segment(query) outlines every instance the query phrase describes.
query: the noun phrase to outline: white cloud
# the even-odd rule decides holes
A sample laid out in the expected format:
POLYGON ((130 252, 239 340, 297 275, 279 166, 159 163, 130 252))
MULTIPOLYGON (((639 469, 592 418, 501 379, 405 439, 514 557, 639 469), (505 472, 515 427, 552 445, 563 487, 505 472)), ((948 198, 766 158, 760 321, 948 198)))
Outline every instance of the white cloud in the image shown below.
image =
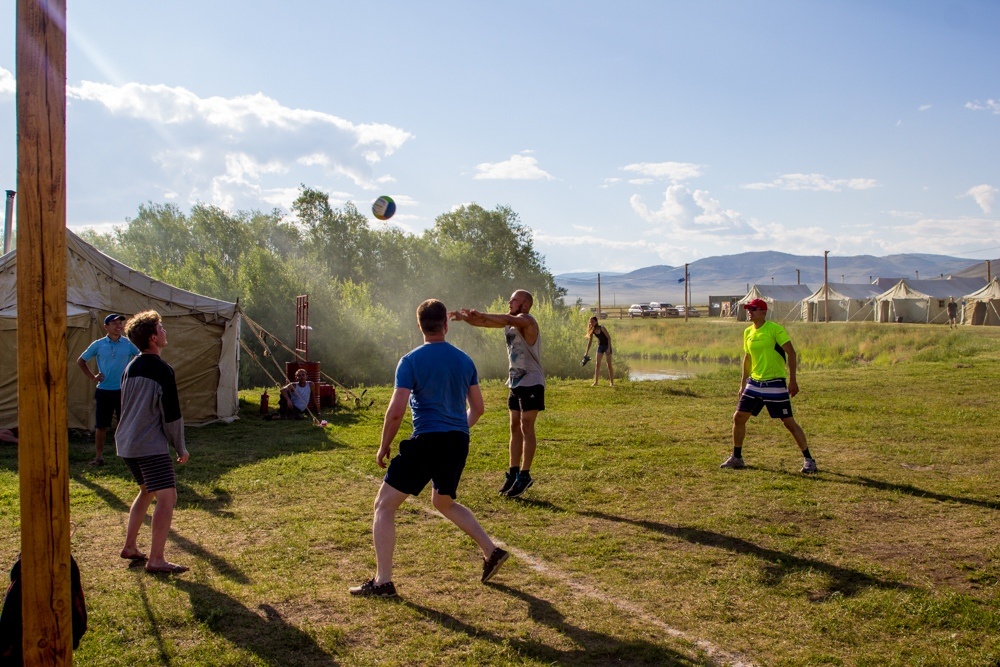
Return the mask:
POLYGON ((932 108, 932 105, 928 104, 925 104, 918 107, 918 111, 922 111, 920 112, 926 111, 932 108))
POLYGON ((647 178, 643 182, 652 182, 651 179, 664 180, 674 183, 693 179, 702 176, 704 172, 703 166, 691 163, 669 162, 659 163, 634 163, 621 168, 622 170, 635 173, 647 178))
POLYGON ((664 225, 668 233, 691 232, 698 234, 716 234, 721 232, 741 234, 751 233, 752 229, 738 212, 726 209, 705 190, 689 190, 686 186, 678 184, 669 186, 664 193, 664 198, 658 210, 650 210, 639 195, 633 195, 629 200, 634 211, 644 220, 650 223, 664 225))
POLYGON ((1000 100, 988 99, 986 103, 982 103, 978 100, 967 102, 964 106, 968 109, 975 111, 989 111, 996 115, 1000 115, 1000 100))
POLYGON ((16 89, 16 82, 13 74, 2 67, 0 67, 0 98, 8 96, 14 96, 16 89))
POLYGON ((800 174, 795 173, 783 175, 768 183, 762 182, 747 184, 742 187, 752 190, 761 190, 776 189, 788 191, 816 191, 839 192, 845 189, 854 190, 865 190, 878 187, 878 182, 873 179, 858 178, 848 179, 831 179, 821 174, 800 174))
POLYGON ((964 196, 972 197, 980 207, 985 214, 990 214, 998 192, 998 189, 987 184, 981 184, 971 188, 966 192, 964 196))
POLYGON ((554 180, 553 176, 538 167, 537 159, 523 155, 512 155, 507 161, 495 163, 481 163, 476 166, 477 173, 473 178, 479 180, 554 180))

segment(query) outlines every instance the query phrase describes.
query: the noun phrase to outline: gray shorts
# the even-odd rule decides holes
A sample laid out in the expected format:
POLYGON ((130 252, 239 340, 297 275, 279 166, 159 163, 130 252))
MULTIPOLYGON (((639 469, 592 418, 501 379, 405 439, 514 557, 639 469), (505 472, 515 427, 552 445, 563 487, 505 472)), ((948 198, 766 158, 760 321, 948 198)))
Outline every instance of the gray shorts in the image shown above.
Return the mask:
POLYGON ((165 453, 146 457, 130 458, 123 457, 123 460, 138 484, 145 487, 146 493, 171 488, 175 488, 176 484, 173 461, 169 453, 165 453))

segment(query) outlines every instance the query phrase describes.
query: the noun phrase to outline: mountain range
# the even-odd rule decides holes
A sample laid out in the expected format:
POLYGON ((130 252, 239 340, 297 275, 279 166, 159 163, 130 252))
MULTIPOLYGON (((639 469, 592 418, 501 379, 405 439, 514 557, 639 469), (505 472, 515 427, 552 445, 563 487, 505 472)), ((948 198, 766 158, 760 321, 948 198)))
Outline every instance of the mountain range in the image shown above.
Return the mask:
MULTIPOLYGON (((822 287, 824 278, 824 258, 820 256, 803 256, 773 251, 760 251, 700 259, 687 266, 691 299, 692 304, 707 304, 709 295, 744 296, 754 284, 804 284, 814 289, 822 287)), ((653 301, 683 303, 685 266, 656 265, 625 273, 607 272, 573 272, 554 275, 557 286, 567 290, 565 303, 574 303, 578 300, 588 305, 597 303, 597 281, 600 274, 602 306, 625 307, 632 303, 653 301)), ((1000 260, 974 262, 966 258, 927 254, 898 254, 881 257, 866 255, 827 258, 827 280, 831 283, 870 283, 879 278, 945 279, 949 277, 987 277, 987 272, 995 276, 1000 269, 1000 260)))

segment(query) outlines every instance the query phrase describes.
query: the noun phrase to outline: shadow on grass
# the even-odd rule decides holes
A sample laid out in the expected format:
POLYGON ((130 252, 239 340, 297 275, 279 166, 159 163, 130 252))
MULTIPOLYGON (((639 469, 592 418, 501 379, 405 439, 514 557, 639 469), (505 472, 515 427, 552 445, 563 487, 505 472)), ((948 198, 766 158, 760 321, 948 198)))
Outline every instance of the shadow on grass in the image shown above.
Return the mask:
MULTIPOLYGON (((910 495, 915 497, 931 499, 943 502, 950 502, 995 510, 1000 510, 1000 502, 983 500, 951 495, 930 491, 908 484, 900 484, 882 481, 861 476, 851 475, 821 470, 824 479, 837 478, 830 480, 838 483, 858 485, 879 490, 910 495)), ((770 472, 782 472, 777 470, 770 470, 770 472)))
POLYGON ((693 527, 673 526, 666 524, 617 516, 594 511, 582 511, 581 515, 619 523, 628 523, 644 529, 684 540, 691 543, 727 550, 735 554, 754 556, 769 563, 765 568, 768 585, 775 585, 789 573, 812 570, 825 574, 830 580, 829 593, 838 593, 844 596, 851 596, 869 588, 911 590, 913 586, 877 578, 859 571, 840 567, 815 559, 799 557, 783 552, 762 547, 744 539, 693 527))
POLYGON ((333 667, 338 664, 334 658, 316 643, 312 636, 285 620, 271 605, 261 604, 257 607, 260 613, 253 611, 234 598, 203 584, 180 578, 171 579, 171 584, 188 594, 195 619, 217 635, 224 638, 237 647, 255 655, 264 663, 270 665, 308 665, 312 667, 333 667))
MULTIPOLYGON (((140 578, 138 587, 143 609, 149 624, 149 628, 158 650, 158 658, 160 663, 164 665, 170 665, 170 658, 148 597, 144 579, 140 578)), ((129 569, 142 569, 142 562, 135 561, 129 564, 129 569)))
POLYGON ((558 634, 567 638, 575 645, 573 649, 559 649, 534 639, 524 639, 519 636, 502 636, 483 627, 479 627, 458 619, 449 614, 416 604, 404 599, 402 603, 448 630, 465 634, 471 639, 485 640, 503 648, 508 647, 520 656, 546 664, 579 666, 636 665, 691 666, 714 664, 707 660, 696 660, 665 647, 643 640, 623 640, 610 635, 580 628, 567 622, 565 616, 550 602, 508 586, 488 583, 488 587, 526 602, 528 606, 528 616, 533 622, 550 627, 558 634))

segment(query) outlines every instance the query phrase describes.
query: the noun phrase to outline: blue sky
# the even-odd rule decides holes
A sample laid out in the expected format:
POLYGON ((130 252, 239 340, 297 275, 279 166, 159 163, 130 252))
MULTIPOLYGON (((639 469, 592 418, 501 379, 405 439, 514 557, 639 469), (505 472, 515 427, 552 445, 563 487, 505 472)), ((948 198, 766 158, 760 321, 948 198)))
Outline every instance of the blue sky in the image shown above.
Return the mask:
MULTIPOLYGON (((534 243, 551 271, 619 271, 753 250, 840 255, 921 252, 985 259, 1000 253, 1000 3, 899 1, 695 1, 311 2, 173 0, 169 3, 94 0, 68 3, 68 224, 71 228, 120 226, 145 202, 173 202, 186 211, 199 200, 233 210, 288 210, 302 183, 329 193, 336 206, 351 200, 377 225, 393 224, 415 234, 433 225, 434 217, 462 204, 509 205, 534 232, 534 243), (382 193, 397 200, 397 214, 388 224, 375 220, 369 206, 382 193)), ((16 190, 15 0, 0 0, 0 187, 16 190)))

